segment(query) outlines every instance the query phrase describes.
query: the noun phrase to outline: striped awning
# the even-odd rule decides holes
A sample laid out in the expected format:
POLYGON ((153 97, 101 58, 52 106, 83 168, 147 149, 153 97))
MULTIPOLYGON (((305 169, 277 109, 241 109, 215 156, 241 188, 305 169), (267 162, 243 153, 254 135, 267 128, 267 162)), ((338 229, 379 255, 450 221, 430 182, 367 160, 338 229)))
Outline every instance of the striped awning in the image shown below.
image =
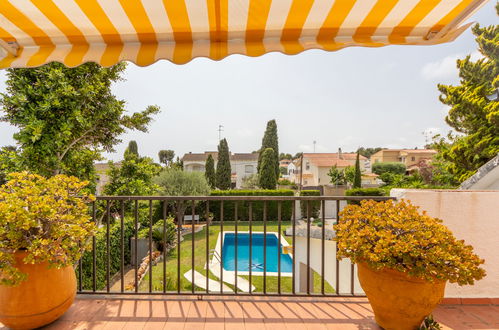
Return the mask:
POLYGON ((197 57, 208 57, 217 61, 231 54, 256 56, 275 51, 287 54, 296 54, 308 49, 338 50, 348 46, 360 46, 377 47, 388 45, 429 45, 452 41, 468 26, 460 26, 485 0, 162 0, 0 0, 0 68, 15 67, 35 67, 53 61, 61 62, 70 67, 92 61, 107 67, 125 59, 141 66, 149 65, 160 59, 166 59, 178 64, 183 64, 197 57))

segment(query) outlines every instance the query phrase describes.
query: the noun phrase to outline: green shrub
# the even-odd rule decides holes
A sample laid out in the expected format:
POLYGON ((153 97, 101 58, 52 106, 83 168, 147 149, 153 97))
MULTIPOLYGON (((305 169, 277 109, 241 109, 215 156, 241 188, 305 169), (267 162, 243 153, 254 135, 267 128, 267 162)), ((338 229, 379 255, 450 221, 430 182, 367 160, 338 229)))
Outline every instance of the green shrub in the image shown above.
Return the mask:
MULTIPOLYGON (((310 204, 310 216, 314 218, 318 218, 319 216, 320 209, 321 203, 320 201, 311 201, 310 204)), ((300 196, 319 196, 321 195, 319 190, 304 190, 300 191, 300 196)), ((308 203, 304 201, 301 201, 300 204, 301 209, 301 213, 303 217, 307 217, 307 205, 308 203)))
MULTIPOLYGON (((106 270, 107 260, 106 237, 106 226, 99 228, 96 236, 96 290, 103 290, 106 286, 106 270)), ((120 271, 121 263, 121 225, 119 221, 110 226, 109 232, 110 242, 110 277, 120 271)), ((92 251, 87 251, 82 258, 82 290, 92 290, 92 280, 93 262, 92 251)), ((130 263, 131 256, 130 241, 134 234, 134 219, 126 217, 124 221, 124 264, 126 265, 130 263)))
MULTIPOLYGON (((345 195, 348 196, 385 196, 386 194, 384 190, 379 188, 352 188, 354 189, 349 189, 345 191, 345 195)), ((358 205, 361 203, 358 201, 348 201, 348 204, 353 204, 358 205)))
POLYGON ((395 174, 405 174, 406 170, 406 166, 402 163, 392 162, 383 162, 381 163, 376 163, 372 165, 372 169, 373 173, 380 175, 387 172, 395 174))
MULTIPOLYGON (((294 196, 294 192, 290 190, 281 189, 283 190, 225 190, 227 191, 216 190, 211 192, 210 196, 294 196)), ((238 203, 238 220, 249 220, 249 201, 240 201, 236 202, 230 201, 224 201, 224 221, 233 221, 235 214, 235 204, 238 203)), ((267 201, 267 220, 274 221, 278 219, 278 201, 267 201)), ((263 215, 264 201, 254 201, 252 204, 252 208, 253 220, 263 220, 263 215)), ((290 220, 292 215, 292 201, 283 201, 281 208, 281 220, 290 220)), ((215 222, 216 221, 220 220, 220 214, 221 202, 217 201, 210 201, 210 212, 213 213, 215 222)))
MULTIPOLYGON (((156 242, 158 250, 161 251, 163 250, 164 240, 164 224, 165 220, 161 219, 157 223, 153 225, 152 236, 154 242, 156 242)), ((166 244, 170 244, 175 241, 177 232, 173 217, 166 220, 166 244)))

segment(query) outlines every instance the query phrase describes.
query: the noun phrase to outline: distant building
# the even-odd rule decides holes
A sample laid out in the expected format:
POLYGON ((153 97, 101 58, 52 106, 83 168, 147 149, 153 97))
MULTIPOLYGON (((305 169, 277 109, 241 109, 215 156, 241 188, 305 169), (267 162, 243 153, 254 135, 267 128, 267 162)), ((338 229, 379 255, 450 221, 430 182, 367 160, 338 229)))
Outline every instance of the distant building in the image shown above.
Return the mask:
POLYGON ((375 163, 388 162, 396 162, 405 164, 408 171, 416 170, 418 168, 418 164, 431 162, 438 151, 431 149, 384 149, 377 152, 370 157, 371 165, 374 165, 375 163))
POLYGON ((288 179, 289 177, 289 167, 291 163, 292 165, 292 160, 288 159, 282 159, 281 161, 280 159, 279 165, 281 169, 283 168, 285 169, 284 174, 282 171, 282 178, 288 179))
MULTIPOLYGON (((240 188, 242 184, 243 178, 250 176, 257 173, 258 158, 259 154, 257 153, 234 153, 230 155, 230 160, 232 172, 232 182, 234 188, 240 188)), ((208 151, 203 153, 186 153, 182 158, 184 169, 186 171, 192 171, 205 172, 205 163, 210 153, 214 159, 216 168, 218 157, 218 152, 212 151, 208 151)))
MULTIPOLYGON (((96 163, 98 164, 94 164, 95 172, 96 170, 97 179, 96 194, 98 195, 102 195, 104 187, 109 183, 110 179, 107 172, 109 171, 110 167, 109 163, 96 163)), ((121 165, 120 161, 116 163, 114 163, 114 166, 119 168, 121 165)))
POLYGON ((478 169, 476 173, 461 184, 459 190, 499 190, 499 153, 498 155, 478 169))
MULTIPOLYGON (((344 153, 340 151, 337 153, 303 153, 303 173, 301 173, 301 166, 302 162, 301 158, 295 159, 292 164, 288 166, 290 178, 291 181, 297 184, 300 184, 300 178, 302 186, 316 186, 330 184, 330 177, 327 175, 332 166, 336 166, 339 169, 344 169, 349 166, 355 166, 357 154, 355 153, 344 153)), ((361 171, 366 174, 364 179, 368 180, 370 184, 371 182, 369 162, 367 158, 363 156, 359 156, 361 171)))

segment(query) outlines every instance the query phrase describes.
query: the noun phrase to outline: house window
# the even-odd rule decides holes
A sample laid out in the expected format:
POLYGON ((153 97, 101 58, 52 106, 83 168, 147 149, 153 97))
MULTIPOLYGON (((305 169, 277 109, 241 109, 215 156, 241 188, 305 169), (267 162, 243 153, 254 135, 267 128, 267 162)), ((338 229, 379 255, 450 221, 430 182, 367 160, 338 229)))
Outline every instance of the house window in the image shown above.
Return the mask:
POLYGON ((245 173, 250 174, 254 173, 253 172, 253 165, 245 165, 245 173))
POLYGON ((307 185, 308 183, 307 179, 306 181, 305 179, 304 184, 307 185))
POLYGON ((415 161, 415 157, 411 157, 411 161, 415 161))
POLYGON ((310 170, 310 165, 308 161, 306 164, 306 170, 310 170))

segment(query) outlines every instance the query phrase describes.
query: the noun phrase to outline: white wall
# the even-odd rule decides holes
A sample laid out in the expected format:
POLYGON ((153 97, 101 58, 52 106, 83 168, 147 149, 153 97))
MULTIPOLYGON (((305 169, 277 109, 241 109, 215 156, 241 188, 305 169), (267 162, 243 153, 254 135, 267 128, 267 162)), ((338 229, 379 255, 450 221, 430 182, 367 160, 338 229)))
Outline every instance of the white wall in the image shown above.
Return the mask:
MULTIPOLYGON (((335 290, 341 294, 351 294, 351 263, 349 259, 344 259, 339 262, 339 291, 336 287, 336 241, 325 240, 325 279, 335 290)), ((300 288, 300 281, 306 284, 307 278, 298 272, 300 263, 307 265, 307 241, 306 237, 297 236, 295 240, 295 254, 293 259, 295 263, 295 288, 300 288)), ((322 241, 319 239, 310 238, 310 267, 320 275, 322 271, 322 248, 322 241)), ((357 272, 357 265, 354 268, 354 293, 363 295, 363 291, 358 281, 357 272)))
POLYGON ((421 190, 393 189, 390 195, 400 198, 408 199, 414 204, 420 206, 421 210, 426 210, 430 216, 442 219, 444 224, 450 229, 458 239, 463 239, 468 244, 472 245, 476 253, 485 260, 484 268, 488 274, 485 278, 477 282, 472 286, 459 286, 455 284, 448 284, 445 293, 445 297, 478 298, 499 298, 499 191, 470 191, 448 190, 421 190))

